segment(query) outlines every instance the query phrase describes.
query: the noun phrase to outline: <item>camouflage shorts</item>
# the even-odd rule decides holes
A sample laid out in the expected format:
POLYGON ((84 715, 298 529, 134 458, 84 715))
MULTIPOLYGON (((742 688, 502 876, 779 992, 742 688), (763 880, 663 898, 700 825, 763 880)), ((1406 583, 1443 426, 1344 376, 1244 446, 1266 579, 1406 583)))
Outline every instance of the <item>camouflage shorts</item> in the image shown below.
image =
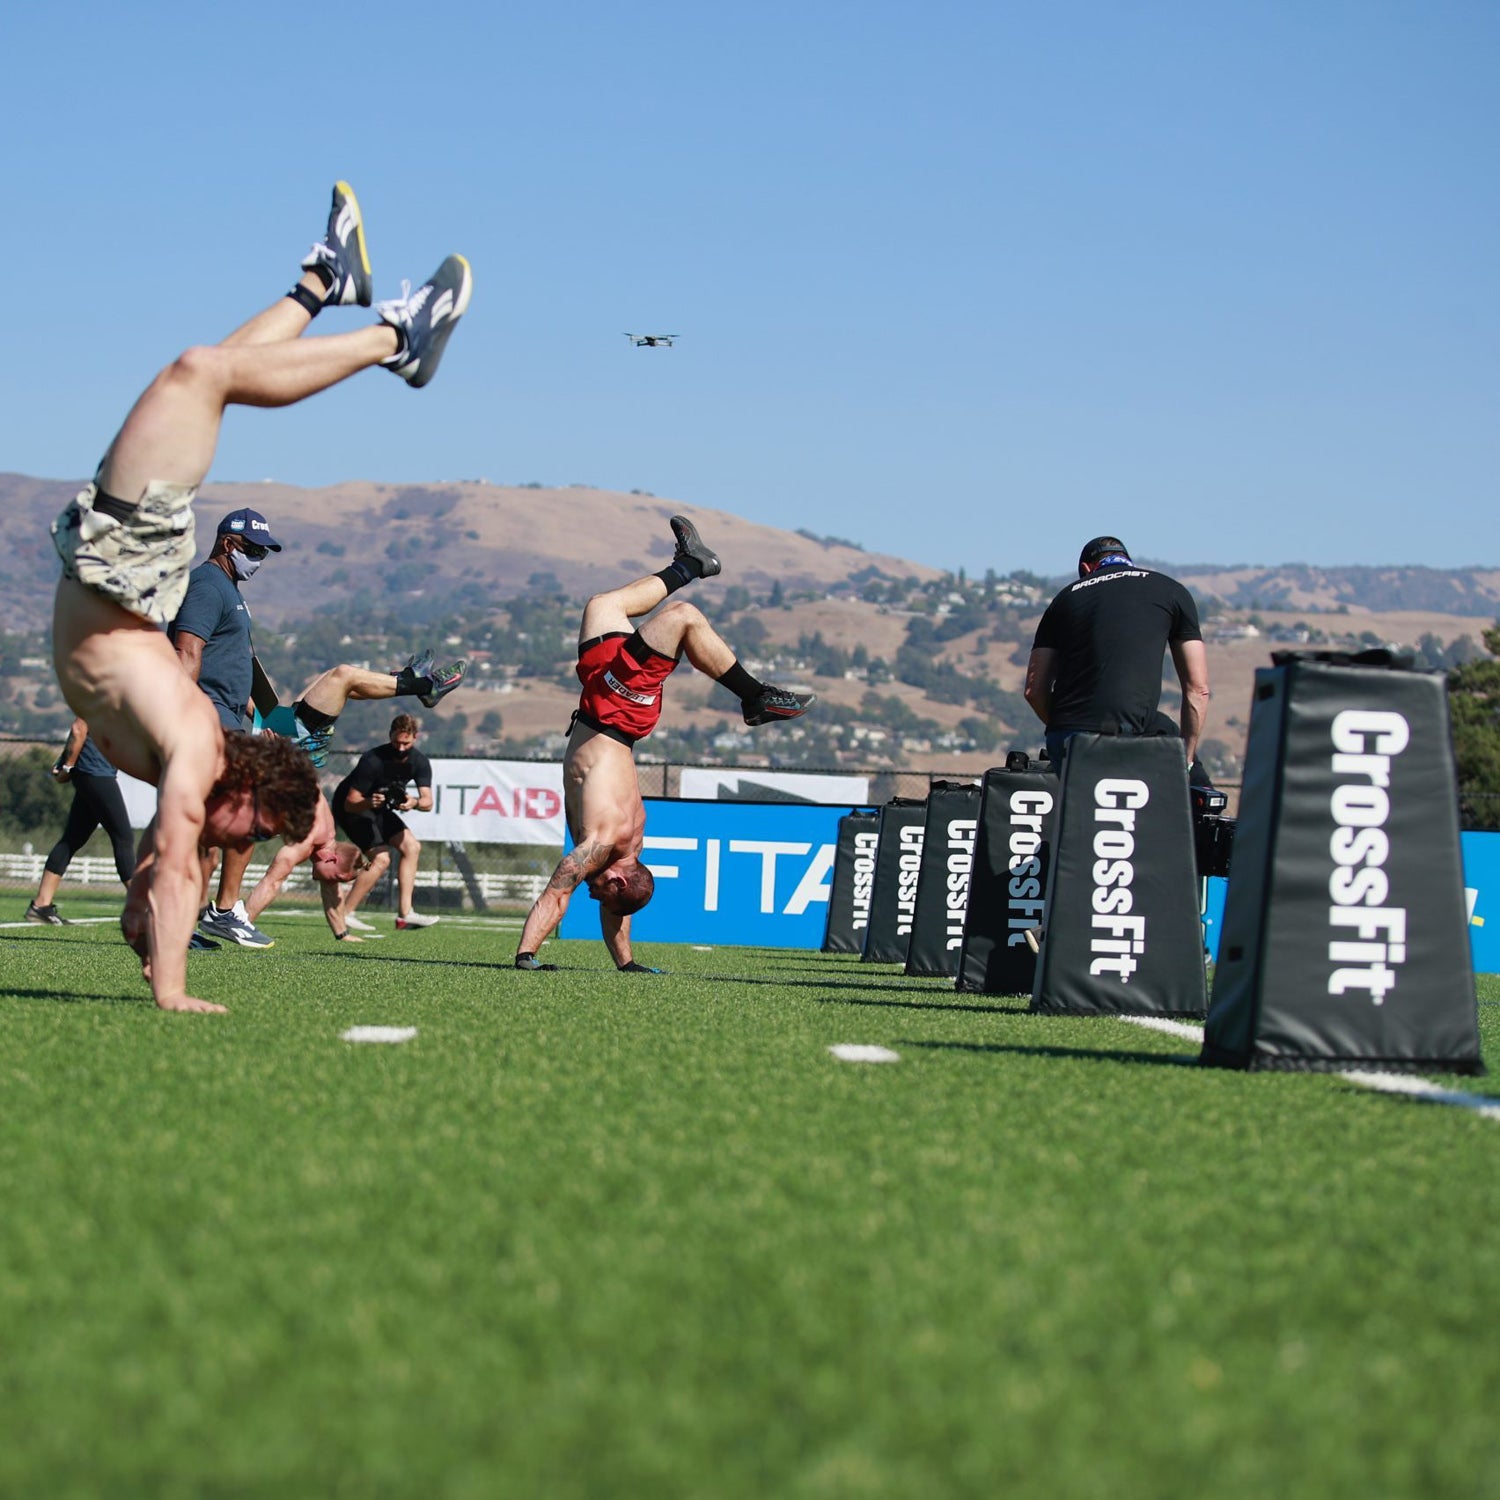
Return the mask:
POLYGON ((175 618, 185 594, 195 549, 193 502, 197 486, 152 481, 137 505, 127 508, 101 494, 96 483, 91 483, 57 516, 50 529, 63 564, 63 574, 144 619, 166 626, 175 618))

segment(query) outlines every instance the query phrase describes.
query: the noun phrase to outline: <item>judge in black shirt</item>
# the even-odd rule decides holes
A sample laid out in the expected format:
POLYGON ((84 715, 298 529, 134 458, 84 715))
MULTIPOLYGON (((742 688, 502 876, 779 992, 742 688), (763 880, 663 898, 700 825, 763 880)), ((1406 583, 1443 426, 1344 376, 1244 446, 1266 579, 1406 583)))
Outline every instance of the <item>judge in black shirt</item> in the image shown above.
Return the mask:
POLYGON ((1183 695, 1179 727, 1189 765, 1194 761, 1205 722, 1209 692, 1206 654, 1194 601, 1184 586, 1166 575, 1136 567, 1120 539, 1108 535, 1087 542, 1078 560, 1079 581, 1062 590, 1048 607, 1037 628, 1027 669, 1025 697, 1046 727, 1046 743, 1052 766, 1060 772, 1067 741, 1075 734, 1148 735, 1156 732, 1164 653, 1170 650, 1183 695))
POLYGON ((399 861, 397 879, 399 894, 397 929, 432 926, 439 918, 415 913, 412 904, 421 843, 398 815, 402 811, 430 811, 433 806, 431 762, 415 745, 419 724, 413 716, 400 713, 392 722, 389 741, 368 750, 336 789, 332 801, 333 815, 348 838, 368 857, 377 875, 389 858, 388 850, 395 850, 399 861), (415 782, 415 795, 408 787, 415 782))

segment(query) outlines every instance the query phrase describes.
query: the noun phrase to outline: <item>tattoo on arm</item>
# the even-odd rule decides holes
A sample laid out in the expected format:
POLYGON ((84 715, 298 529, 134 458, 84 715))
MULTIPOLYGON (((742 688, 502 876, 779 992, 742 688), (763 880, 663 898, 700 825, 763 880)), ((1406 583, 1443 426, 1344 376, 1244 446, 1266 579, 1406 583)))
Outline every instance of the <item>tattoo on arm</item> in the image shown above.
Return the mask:
POLYGON ((606 862, 608 852, 605 846, 596 842, 578 846, 564 855, 549 882, 549 889, 571 893, 587 876, 606 862))

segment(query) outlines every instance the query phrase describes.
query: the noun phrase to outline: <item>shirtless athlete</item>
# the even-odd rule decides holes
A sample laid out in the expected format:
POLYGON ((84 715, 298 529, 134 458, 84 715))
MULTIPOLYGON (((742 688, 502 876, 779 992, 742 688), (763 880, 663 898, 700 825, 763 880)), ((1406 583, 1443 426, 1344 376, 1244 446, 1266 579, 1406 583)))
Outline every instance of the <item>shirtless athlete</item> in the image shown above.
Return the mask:
POLYGON ((655 886, 651 872, 640 860, 646 818, 633 757, 633 744, 651 733, 660 717, 662 685, 684 655, 695 668, 723 684, 742 701, 744 723, 754 726, 795 718, 807 710, 815 696, 759 683, 693 604, 674 600, 636 630, 631 621, 655 609, 676 590, 697 579, 718 574, 722 565, 687 519, 678 515, 669 521, 678 544, 671 564, 659 572, 589 599, 582 618, 577 672, 583 686, 564 761, 565 816, 575 845, 564 856, 526 919, 514 966, 521 969, 555 969, 535 958, 543 942, 559 926, 575 888, 584 881, 599 904, 602 939, 620 971, 654 972, 633 961, 629 917, 649 902, 655 886))
POLYGON ((281 833, 300 840, 310 831, 317 800, 316 778, 308 758, 287 741, 225 733, 210 702, 180 665, 163 629, 180 608, 194 554, 193 499, 211 464, 225 407, 235 404, 270 407, 291 405, 379 363, 418 387, 431 379, 472 288, 466 260, 450 255, 431 280, 407 296, 377 305, 378 322, 359 331, 306 340, 299 337, 324 305, 371 305, 371 278, 358 203, 346 183, 335 186, 327 233, 302 262, 303 273, 291 292, 214 346, 190 348, 158 374, 130 411, 90 483, 53 523, 53 537, 64 565, 53 612, 56 670, 65 699, 90 728, 111 764, 158 787, 158 813, 147 833, 121 925, 138 954, 158 1007, 180 1011, 224 1010, 186 993, 186 951, 204 895, 203 846, 236 847, 281 833))

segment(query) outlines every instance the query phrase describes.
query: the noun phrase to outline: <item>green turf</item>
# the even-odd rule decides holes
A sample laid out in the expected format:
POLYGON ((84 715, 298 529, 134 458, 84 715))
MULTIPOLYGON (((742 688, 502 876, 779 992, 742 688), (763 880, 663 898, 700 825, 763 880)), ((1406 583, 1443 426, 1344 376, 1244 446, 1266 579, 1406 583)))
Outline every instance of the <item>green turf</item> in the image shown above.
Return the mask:
MULTIPOLYGON (((1333 1076, 1236 1075, 1184 1066, 1192 1045, 1110 1020, 1061 1020, 849 961, 787 951, 643 949, 665 978, 615 975, 598 944, 552 944, 564 973, 518 974, 508 966, 516 933, 454 925, 336 949, 315 917, 270 914, 274 950, 194 956, 193 992, 231 1005, 229 1017, 166 1017, 146 1004, 133 961, 109 926, 0 931, 0 1494, 32 1497, 375 1496, 1482 1496, 1499 1494, 1500 1123, 1463 1111, 1371 1094, 1333 1076), (894 1066, 841 1065, 825 1049, 835 1042, 881 1042, 902 1055, 894 1066), (415 1025, 406 1046, 350 1046, 338 1034, 354 1023, 415 1025)), ((1500 981, 1481 980, 1486 1052, 1496 1059, 1500 981)))

